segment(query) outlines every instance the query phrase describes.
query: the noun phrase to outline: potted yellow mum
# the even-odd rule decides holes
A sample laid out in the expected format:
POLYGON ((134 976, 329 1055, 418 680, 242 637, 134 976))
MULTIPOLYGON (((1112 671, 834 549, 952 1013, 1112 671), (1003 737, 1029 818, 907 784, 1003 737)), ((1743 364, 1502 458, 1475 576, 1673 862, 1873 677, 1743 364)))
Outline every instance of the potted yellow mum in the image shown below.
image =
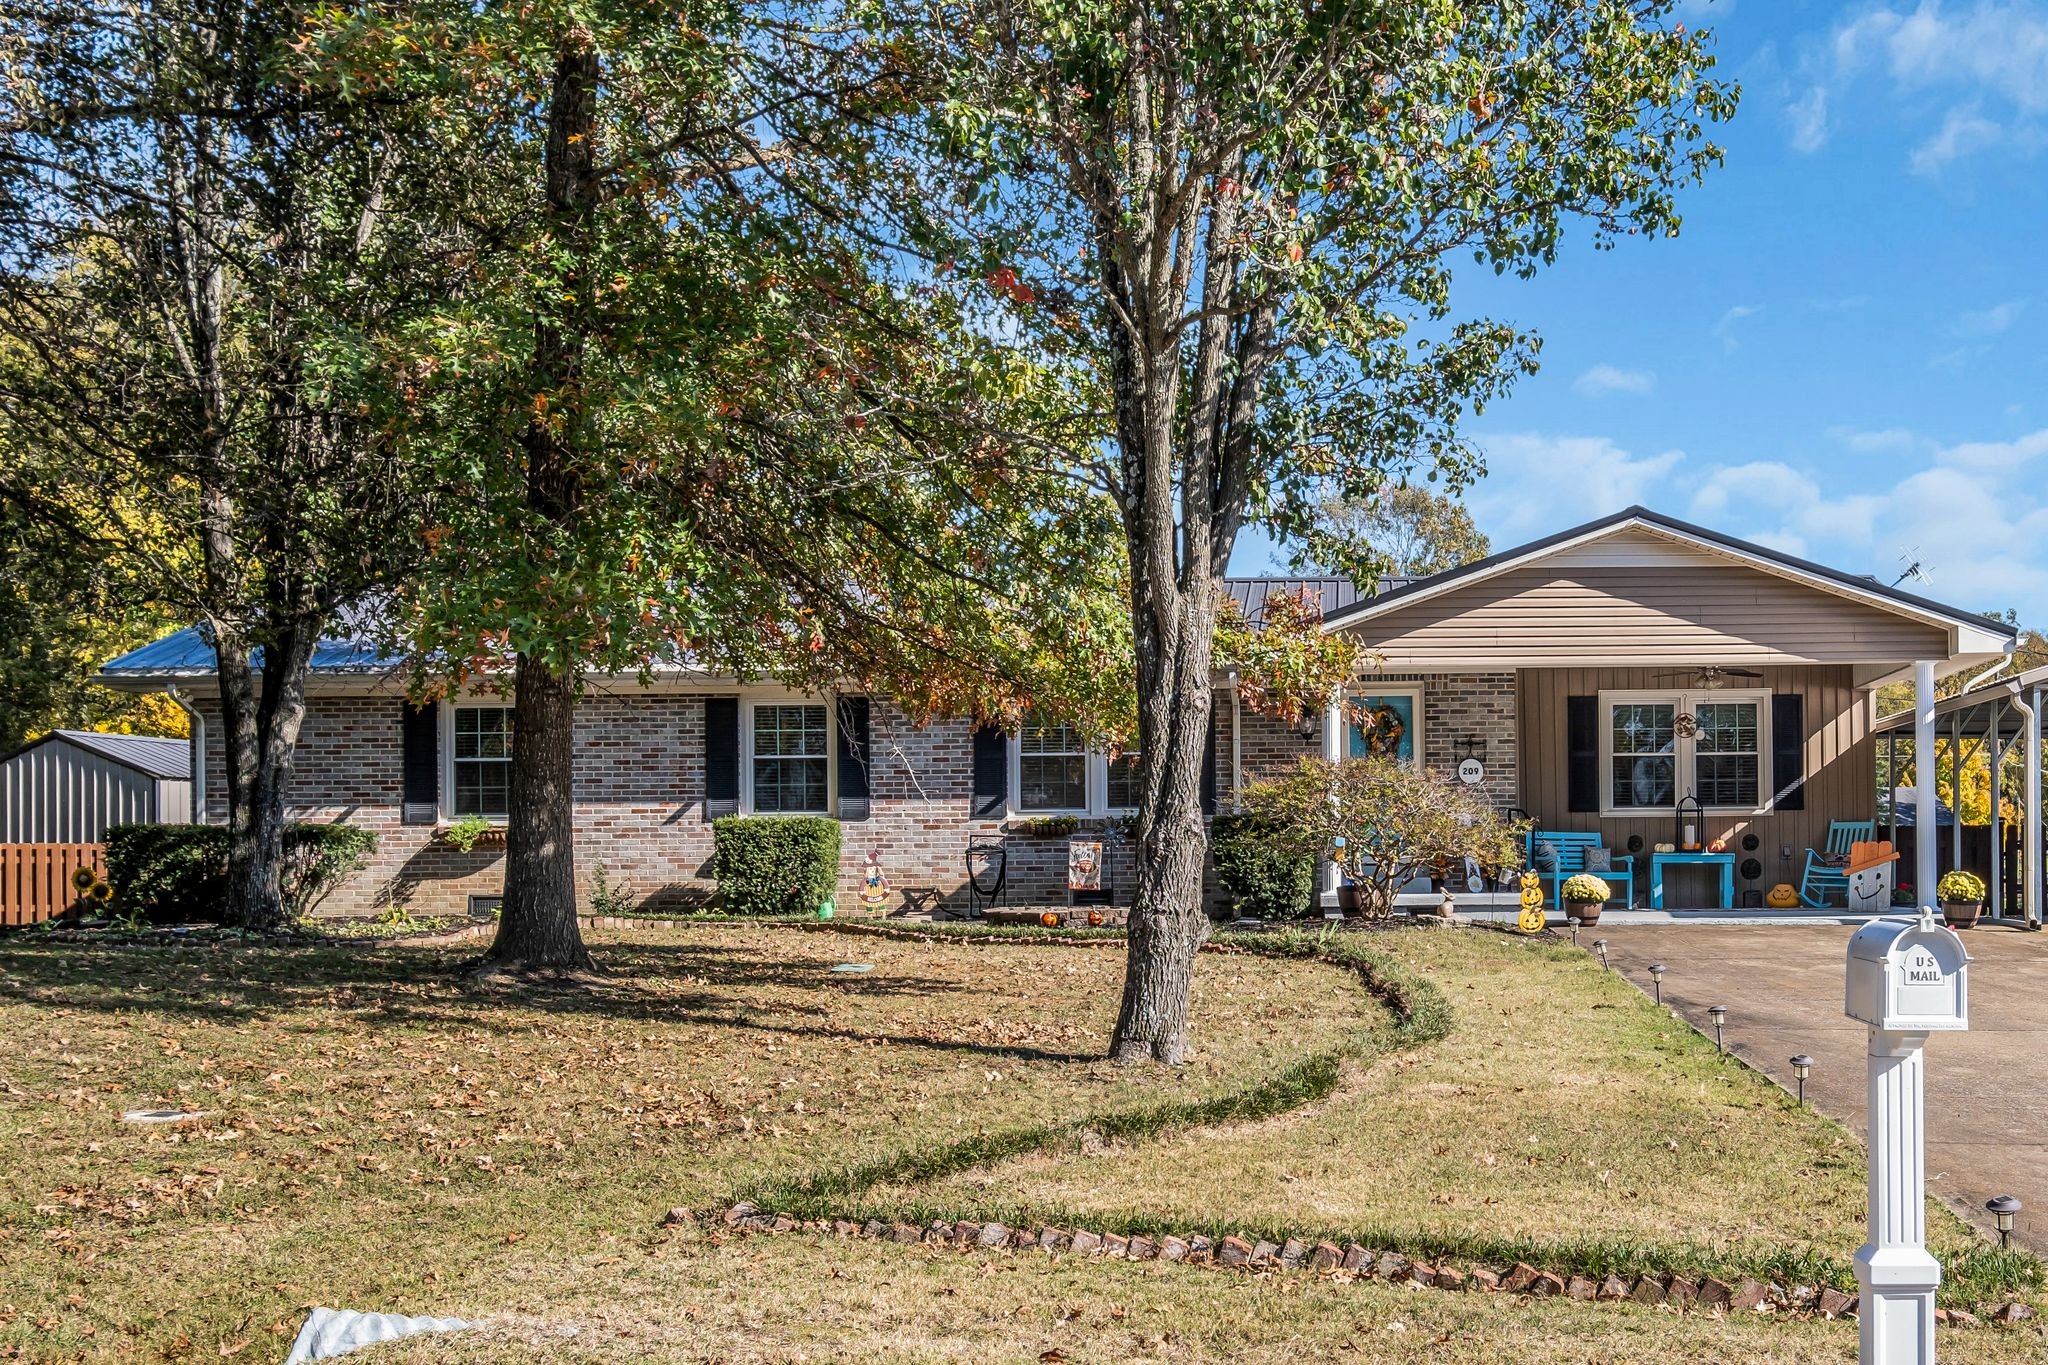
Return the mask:
POLYGON ((1597 923, 1605 903, 1613 894, 1611 885, 1602 877, 1588 873, 1581 873, 1568 878, 1560 889, 1560 899, 1565 905, 1568 917, 1575 917, 1584 925, 1592 925, 1597 923))

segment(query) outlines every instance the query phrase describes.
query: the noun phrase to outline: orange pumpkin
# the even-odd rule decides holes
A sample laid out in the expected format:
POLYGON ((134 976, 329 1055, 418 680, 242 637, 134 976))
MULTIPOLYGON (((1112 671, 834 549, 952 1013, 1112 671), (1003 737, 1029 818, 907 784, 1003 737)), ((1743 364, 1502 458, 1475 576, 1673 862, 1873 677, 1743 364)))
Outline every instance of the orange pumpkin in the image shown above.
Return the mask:
POLYGON ((1041 914, 1041 924, 1046 927, 1058 927, 1061 922, 1061 916, 1055 912, 1048 911, 1041 914))
POLYGON ((1104 917, 1101 911, 1097 910, 1091 910, 1088 914, 1088 922, 1090 926, 1099 927, 1104 923, 1104 917))

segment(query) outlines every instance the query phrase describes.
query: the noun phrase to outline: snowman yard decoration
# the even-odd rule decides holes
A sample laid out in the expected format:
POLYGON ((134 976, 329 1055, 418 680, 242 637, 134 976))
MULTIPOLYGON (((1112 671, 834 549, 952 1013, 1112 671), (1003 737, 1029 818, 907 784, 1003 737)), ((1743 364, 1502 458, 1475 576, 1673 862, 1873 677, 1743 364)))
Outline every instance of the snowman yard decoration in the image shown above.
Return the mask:
POLYGON ((1852 843, 1849 861, 1843 870, 1847 880, 1847 909, 1852 912, 1876 914, 1885 912, 1891 907, 1898 855, 1889 841, 1859 842, 1852 843))

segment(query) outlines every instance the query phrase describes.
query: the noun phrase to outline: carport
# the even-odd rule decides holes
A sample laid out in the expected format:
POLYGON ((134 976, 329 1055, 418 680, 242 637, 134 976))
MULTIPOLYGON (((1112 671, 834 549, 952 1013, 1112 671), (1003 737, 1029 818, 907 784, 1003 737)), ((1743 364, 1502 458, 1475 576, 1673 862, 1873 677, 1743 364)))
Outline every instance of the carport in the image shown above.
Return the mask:
MULTIPOLYGON (((1963 770, 1979 753, 1987 755, 1991 777, 1990 814, 1989 904, 1995 917, 2004 917, 2003 861, 1996 854, 2003 845, 2004 823, 2002 801, 2011 785, 2004 770, 2006 758, 2018 747, 2023 755, 2018 806, 2020 812, 2021 905, 2029 926, 2041 923, 2043 833, 2041 700, 2048 685, 2048 665, 2006 679, 1982 684, 1934 704, 1931 728, 1917 733, 1932 739, 1947 738, 1953 754, 1947 802, 1953 814, 1945 867, 1958 868, 1963 862, 1961 807, 1963 770)), ((1915 885, 1929 884, 1926 872, 1936 864, 1941 832, 1936 813, 1934 764, 1920 765, 1922 744, 1914 743, 1914 765, 1920 798, 1914 802, 1915 839, 1921 873, 1915 885)), ((1921 717, 1909 711, 1879 719, 1873 729, 1888 758, 1887 771, 1894 790, 1887 804, 1890 837, 1896 842, 1898 826, 1898 755, 1901 736, 1914 740, 1921 717)), ((1934 743, 1924 744, 1931 759, 1934 743)))

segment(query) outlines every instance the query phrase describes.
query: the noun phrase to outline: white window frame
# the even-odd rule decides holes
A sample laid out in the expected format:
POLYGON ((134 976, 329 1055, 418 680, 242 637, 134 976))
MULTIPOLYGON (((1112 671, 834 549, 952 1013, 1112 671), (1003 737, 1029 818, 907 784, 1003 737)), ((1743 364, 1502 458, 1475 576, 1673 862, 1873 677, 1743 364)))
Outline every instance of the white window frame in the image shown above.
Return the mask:
MULTIPOLYGON (((1603 817, 1621 819, 1675 815, 1676 806, 1616 806, 1613 800, 1613 739, 1611 713, 1615 705, 1654 704, 1673 706, 1675 715, 1695 713, 1698 705, 1731 702, 1755 704, 1758 716, 1758 804, 1753 807, 1702 805, 1702 813, 1760 815, 1771 812, 1774 797, 1770 775, 1772 756, 1771 689, 1720 689, 1664 691, 1623 690, 1599 692, 1600 812, 1603 817)), ((1697 785, 1696 750, 1693 737, 1675 736, 1673 750, 1675 802, 1693 793, 1697 785)))
MULTIPOLYGON (((1137 806, 1111 806, 1107 803, 1109 756, 1108 751, 1083 743, 1084 767, 1084 805, 1077 807, 1064 808, 1024 809, 1021 797, 1022 727, 1008 736, 1008 812, 1010 818, 1031 819, 1069 816, 1094 819, 1117 817, 1136 814, 1137 806)), ((1135 755, 1136 750, 1127 750, 1127 754, 1135 755)))
POLYGON ((1350 745, 1351 705, 1367 696, 1376 697, 1404 696, 1411 698, 1414 729, 1411 764, 1418 770, 1426 765, 1425 686, 1420 683, 1393 683, 1379 686, 1359 685, 1346 689, 1345 704, 1340 713, 1341 725, 1337 740, 1338 756, 1342 760, 1351 757, 1350 745))
MULTIPOLYGON (((457 711, 483 709, 512 711, 513 703, 510 697, 476 696, 442 701, 440 717, 441 788, 440 817, 444 823, 471 817, 455 813, 455 719, 457 711)), ((503 827, 509 821, 509 809, 507 814, 480 816, 494 826, 503 827)), ((509 769, 509 754, 506 762, 509 769)))
POLYGON ((744 814, 786 815, 836 818, 838 809, 837 785, 839 740, 837 706, 834 699, 796 694, 742 695, 740 710, 740 812, 744 814), (755 805, 755 713, 760 707, 822 706, 825 712, 826 728, 826 803, 824 809, 816 811, 757 811, 755 805))

